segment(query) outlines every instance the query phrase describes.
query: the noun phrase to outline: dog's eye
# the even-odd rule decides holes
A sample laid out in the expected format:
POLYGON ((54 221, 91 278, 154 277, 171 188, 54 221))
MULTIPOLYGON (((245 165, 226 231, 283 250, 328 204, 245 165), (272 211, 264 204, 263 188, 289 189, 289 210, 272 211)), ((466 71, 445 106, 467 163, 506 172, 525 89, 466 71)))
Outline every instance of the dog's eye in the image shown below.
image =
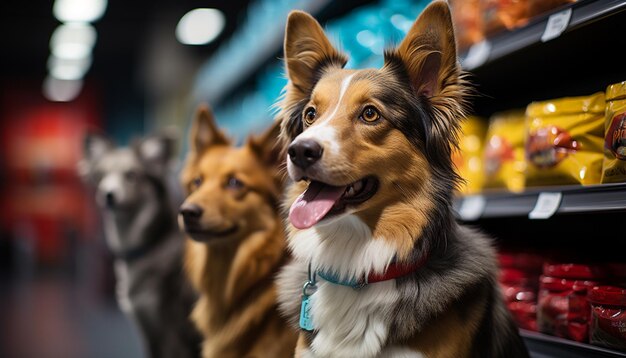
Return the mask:
POLYGON ((191 185, 192 189, 194 189, 194 190, 201 186, 202 182, 203 182, 203 178, 201 176, 197 176, 192 180, 191 185))
POLYGON ((378 121, 381 117, 380 113, 378 111, 375 107, 371 106, 367 106, 363 111, 361 114, 360 119, 366 122, 370 123, 378 121))
POLYGON ((227 187, 230 189, 238 190, 243 188, 244 187, 244 183, 240 180, 234 176, 230 176, 228 179, 227 183, 227 187))
POLYGON ((134 181, 138 178, 138 174, 136 172, 132 171, 128 171, 124 173, 126 180, 130 181, 134 181))
POLYGON ((304 120, 307 125, 312 125, 315 120, 316 116, 316 112, 315 108, 311 107, 310 107, 306 109, 304 115, 304 120))

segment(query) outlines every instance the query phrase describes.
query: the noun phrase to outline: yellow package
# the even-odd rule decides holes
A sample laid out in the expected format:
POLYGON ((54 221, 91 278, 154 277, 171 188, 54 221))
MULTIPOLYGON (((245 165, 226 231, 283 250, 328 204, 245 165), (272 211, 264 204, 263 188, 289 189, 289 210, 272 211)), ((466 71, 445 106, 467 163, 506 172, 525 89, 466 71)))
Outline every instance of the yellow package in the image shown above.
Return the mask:
POLYGON ((504 188, 514 192, 519 192, 524 189, 524 185, 526 165, 524 154, 524 139, 525 119, 524 110, 513 110, 505 112, 494 114, 491 118, 485 142, 484 157, 484 174, 485 172, 484 185, 485 188, 504 188))
POLYGON ((607 105, 606 103, 605 126, 604 155, 602 179, 602 183, 609 183, 622 182, 626 181, 626 81, 611 85, 607 88, 606 95, 607 105))
POLYGON ((527 160, 526 185, 532 186, 580 184, 586 185, 600 183, 603 154, 604 115, 605 101, 604 93, 597 93, 590 96, 565 98, 531 103, 527 108, 526 156, 527 160))
POLYGON ((459 191, 463 194, 474 194, 481 191, 483 182, 483 161, 482 157, 484 140, 487 128, 487 122, 485 119, 476 117, 469 117, 463 121, 461 128, 461 133, 459 139, 459 149, 453 153, 453 160, 459 174, 465 181, 459 191))

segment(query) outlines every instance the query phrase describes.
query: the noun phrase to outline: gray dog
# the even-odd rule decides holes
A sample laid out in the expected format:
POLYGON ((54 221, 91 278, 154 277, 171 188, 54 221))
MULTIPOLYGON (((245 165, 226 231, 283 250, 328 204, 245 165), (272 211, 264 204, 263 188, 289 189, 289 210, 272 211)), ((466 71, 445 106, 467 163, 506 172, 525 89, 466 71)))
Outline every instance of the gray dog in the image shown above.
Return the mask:
POLYGON ((170 190, 168 190, 168 173, 175 140, 166 135, 155 135, 136 141, 131 147, 117 148, 105 137, 90 134, 85 137, 85 158, 79 165, 79 172, 85 180, 96 187, 96 201, 101 211, 107 246, 115 257, 114 268, 117 284, 116 288, 118 302, 121 308, 140 328, 146 349, 151 357, 199 357, 200 337, 188 318, 196 298, 182 272, 182 256, 184 240, 178 230, 170 190))

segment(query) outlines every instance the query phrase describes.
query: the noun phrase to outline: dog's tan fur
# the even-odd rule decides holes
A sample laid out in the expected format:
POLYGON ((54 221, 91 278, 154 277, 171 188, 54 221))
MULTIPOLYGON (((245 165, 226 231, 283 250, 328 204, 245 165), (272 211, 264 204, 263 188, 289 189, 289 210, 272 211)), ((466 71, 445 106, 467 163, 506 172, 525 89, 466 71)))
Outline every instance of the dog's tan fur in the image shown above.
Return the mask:
POLYGON ((203 242, 187 240, 186 255, 186 271, 201 296, 190 316, 205 338, 202 349, 203 357, 287 357, 292 355, 295 344, 296 335, 279 316, 276 309, 276 290, 273 280, 273 276, 285 260, 285 243, 284 232, 276 206, 282 186, 277 167, 273 161, 275 140, 278 130, 276 125, 259 138, 250 138, 242 148, 234 148, 216 127, 211 113, 207 107, 201 107, 197 113, 191 133, 191 150, 181 177, 188 195, 183 205, 192 203, 204 209, 200 223, 203 229, 218 233, 235 225, 238 230, 225 236, 209 237, 203 242), (242 188, 229 188, 227 182, 232 176, 244 184, 242 188))
POLYGON ((460 180, 453 167, 451 152, 456 147, 460 121, 464 116, 470 89, 457 61, 453 27, 446 1, 435 1, 421 14, 398 47, 385 53, 385 65, 380 69, 348 70, 343 68, 347 58, 334 48, 315 19, 303 12, 292 12, 288 18, 285 39, 285 65, 289 81, 280 105, 281 139, 286 149, 290 144, 288 171, 294 182, 287 191, 285 206, 290 207, 309 186, 309 181, 325 188, 346 187, 345 196, 353 183, 375 180, 375 189, 370 197, 342 209, 340 197, 333 205, 341 214, 332 214, 324 224, 303 225, 297 221, 288 226, 289 244, 296 260, 285 268, 279 277, 281 308, 297 322, 298 283, 307 281, 306 264, 319 273, 332 272, 344 282, 359 278, 341 263, 348 262, 355 267, 364 267, 366 277, 382 257, 408 265, 425 259, 422 267, 394 282, 374 283, 352 292, 343 284, 324 279, 311 297, 324 304, 310 304, 314 331, 300 333, 295 356, 348 357, 358 351, 360 356, 381 357, 397 354, 421 354, 428 357, 526 357, 526 350, 502 301, 496 284, 497 268, 494 251, 488 239, 478 232, 458 225, 454 220, 451 207, 453 189, 460 180), (296 149, 313 142, 320 147, 318 151, 312 149, 308 164, 299 161, 296 149), (367 108, 374 108, 379 120, 364 120, 367 108), (384 248, 369 256, 370 245, 384 248))

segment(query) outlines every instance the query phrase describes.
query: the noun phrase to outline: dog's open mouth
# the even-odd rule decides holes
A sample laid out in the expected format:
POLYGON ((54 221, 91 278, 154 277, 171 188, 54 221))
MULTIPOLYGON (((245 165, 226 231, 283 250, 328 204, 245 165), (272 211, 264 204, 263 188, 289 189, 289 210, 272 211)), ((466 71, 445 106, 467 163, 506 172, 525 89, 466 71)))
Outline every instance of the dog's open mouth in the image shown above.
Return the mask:
POLYGON ((197 227, 185 227, 185 231, 192 240, 200 242, 204 242, 208 241, 212 239, 223 238, 233 234, 238 230, 238 225, 232 225, 234 226, 225 229, 217 230, 213 230, 205 229, 197 227))
POLYGON ((309 228, 324 219, 343 213, 348 206, 355 206, 360 204, 371 198, 376 192, 378 188, 378 180, 373 177, 367 177, 353 183, 343 186, 334 186, 317 181, 311 181, 307 189, 296 200, 290 208, 289 217, 291 224, 298 229, 304 229, 309 228))

